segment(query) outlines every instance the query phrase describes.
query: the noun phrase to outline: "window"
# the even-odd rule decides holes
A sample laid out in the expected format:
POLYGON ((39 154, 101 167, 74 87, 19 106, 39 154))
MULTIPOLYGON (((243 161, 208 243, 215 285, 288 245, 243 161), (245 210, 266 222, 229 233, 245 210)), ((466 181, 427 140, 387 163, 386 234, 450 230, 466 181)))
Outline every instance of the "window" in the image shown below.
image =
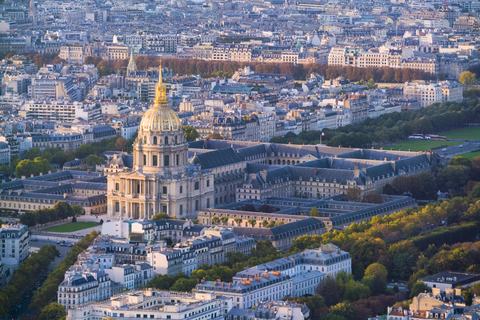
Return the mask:
POLYGON ((153 166, 157 166, 158 165, 157 162, 157 155, 153 155, 153 160, 152 158, 153 162, 153 166))
POLYGON ((210 185, 210 180, 207 180, 206 184, 208 188, 210 185))
POLYGON ((167 187, 165 186, 163 186, 163 194, 167 194, 167 187))
POLYGON ((180 205, 179 207, 179 211, 180 215, 183 215, 183 205, 180 205))
POLYGON ((211 207, 210 206, 210 200, 211 199, 207 198, 207 208, 211 207))
POLYGON ((119 202, 115 202, 115 208, 116 212, 119 212, 120 210, 120 203, 119 202))
POLYGON ((119 183, 115 183, 115 190, 118 191, 119 189, 119 183))
POLYGON ((195 202, 195 210, 198 211, 199 209, 199 202, 197 199, 195 202))
POLYGON ((178 143, 177 138, 177 136, 175 136, 175 144, 177 144, 178 143))
POLYGON ((146 165, 146 155, 143 155, 143 165, 146 165))
POLYGON ((183 193, 183 186, 180 186, 180 192, 179 190, 180 194, 183 193))
POLYGON ((168 137, 165 137, 164 140, 164 144, 167 145, 168 145, 168 137))
POLYGON ((164 158, 164 166, 169 166, 169 155, 165 155, 164 158))
POLYGON ((179 156, 177 153, 176 158, 176 165, 180 165, 179 156))
POLYGON ((153 140, 153 144, 155 144, 156 146, 157 142, 157 137, 154 137, 153 140))
POLYGON ((165 205, 163 205, 162 208, 163 213, 167 213, 167 206, 165 205))
POLYGON ((194 188, 195 190, 199 190, 199 182, 197 182, 199 181, 195 182, 194 188))

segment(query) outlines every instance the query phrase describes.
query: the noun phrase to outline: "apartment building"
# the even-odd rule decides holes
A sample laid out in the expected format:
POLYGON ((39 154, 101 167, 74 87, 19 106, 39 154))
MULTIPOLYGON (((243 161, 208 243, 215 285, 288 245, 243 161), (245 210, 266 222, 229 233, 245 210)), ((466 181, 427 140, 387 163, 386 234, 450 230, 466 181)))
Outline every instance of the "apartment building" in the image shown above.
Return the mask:
POLYGON ((83 136, 79 133, 49 133, 51 134, 36 135, 32 136, 32 143, 33 147, 37 148, 41 151, 48 147, 52 148, 59 147, 64 151, 71 150, 76 150, 83 142, 83 136))
POLYGON ((442 102, 450 101, 461 102, 463 101, 463 87, 460 82, 456 81, 442 81, 438 83, 441 88, 442 92, 442 102))
POLYGON ((72 77, 69 76, 42 75, 32 79, 31 85, 28 88, 28 94, 31 98, 36 99, 44 99, 49 98, 57 100, 63 98, 72 100, 77 102, 77 86, 74 82, 72 77))
POLYGON ((343 107, 350 110, 350 122, 353 124, 358 124, 363 122, 368 116, 369 103, 365 94, 349 94, 344 101, 343 107))
POLYGON ((258 304, 253 312, 251 309, 241 309, 233 308, 226 316, 226 320, 254 320, 267 319, 268 316, 272 316, 273 319, 307 320, 310 319, 310 311, 305 304, 299 304, 286 301, 265 301, 258 304))
MULTIPOLYGON (((405 83, 404 90, 404 97, 408 99, 417 99, 420 103, 420 107, 423 108, 429 105, 436 103, 442 103, 447 96, 450 92, 450 90, 446 84, 445 87, 445 95, 443 92, 442 87, 435 83, 427 84, 423 81, 418 81, 414 82, 409 82, 405 83)), ((458 95, 454 92, 454 96, 458 95)))
POLYGON ((153 248, 148 248, 146 262, 152 266, 155 274, 161 274, 174 275, 182 271, 183 263, 183 258, 182 251, 175 249, 171 249, 155 247, 153 248))
POLYGON ((212 293, 222 297, 232 298, 233 302, 233 306, 241 309, 251 308, 261 301, 270 300, 278 300, 291 295, 292 289, 292 281, 288 275, 284 274, 280 271, 265 271, 231 282, 223 282, 219 280, 211 281, 203 281, 195 287, 194 291, 200 293, 212 293))
POLYGON ((108 59, 128 59, 130 55, 130 52, 131 48, 127 46, 118 45, 114 45, 112 46, 108 46, 107 51, 107 55, 108 59))
POLYGON ((76 119, 82 119, 87 121, 98 120, 101 118, 101 108, 97 105, 93 103, 81 102, 66 100, 54 100, 50 101, 46 100, 30 100, 24 104, 18 114, 21 116, 28 119, 41 119, 45 121, 64 122, 72 122, 76 119))
POLYGON ((11 149, 9 144, 8 143, 0 142, 0 166, 1 164, 5 164, 9 165, 10 164, 11 156, 11 149))
POLYGON ((111 294, 111 281, 107 273, 97 270, 84 270, 80 272, 66 272, 64 281, 59 286, 57 292, 57 301, 67 309, 73 309, 85 304, 110 298, 111 294))
POLYGON ((118 283, 122 285, 123 289, 128 290, 135 289, 143 285, 142 274, 139 270, 136 270, 134 266, 125 264, 124 265, 114 266, 110 268, 103 271, 108 274, 111 280, 118 283))
POLYGON ((81 45, 67 45, 61 47, 60 50, 59 56, 60 58, 65 60, 69 63, 76 64, 80 64, 80 65, 84 63, 86 57, 84 47, 81 45))
POLYGON ((179 293, 147 289, 142 291, 132 291, 115 295, 109 300, 77 307, 73 309, 69 309, 66 319, 71 320, 103 319, 106 316, 114 318, 124 318, 128 319, 139 318, 172 319, 195 320, 201 319, 218 320, 224 320, 225 316, 232 308, 232 299, 227 297, 219 296, 213 293, 179 293))
POLYGON ((11 272, 21 264, 24 260, 28 258, 30 245, 29 244, 29 233, 26 225, 19 224, 3 224, 0 230, 0 236, 2 247, 1 256, 1 260, 5 268, 10 268, 11 272))

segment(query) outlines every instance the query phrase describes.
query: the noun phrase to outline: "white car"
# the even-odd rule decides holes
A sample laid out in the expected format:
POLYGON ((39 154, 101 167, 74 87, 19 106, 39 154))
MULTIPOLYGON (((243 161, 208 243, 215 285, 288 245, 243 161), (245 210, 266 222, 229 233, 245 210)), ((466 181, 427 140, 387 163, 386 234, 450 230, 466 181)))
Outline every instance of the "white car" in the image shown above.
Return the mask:
POLYGON ((463 144, 462 144, 458 146, 460 147, 458 148, 463 148, 463 144))
POLYGON ((444 148, 443 147, 442 151, 446 151, 448 149, 444 148))

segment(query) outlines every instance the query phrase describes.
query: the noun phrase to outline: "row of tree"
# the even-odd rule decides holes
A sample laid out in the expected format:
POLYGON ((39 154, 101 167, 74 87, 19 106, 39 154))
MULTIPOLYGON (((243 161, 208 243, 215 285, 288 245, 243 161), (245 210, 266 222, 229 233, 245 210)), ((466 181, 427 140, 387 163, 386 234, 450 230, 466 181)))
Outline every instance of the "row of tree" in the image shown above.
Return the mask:
POLYGON ((447 166, 438 170, 438 166, 434 168, 433 173, 427 172, 412 176, 398 176, 393 180, 391 184, 386 184, 383 189, 383 194, 396 195, 400 195, 409 194, 416 199, 425 200, 435 200, 437 197, 436 190, 440 190, 444 192, 448 192, 452 196, 464 196, 472 190, 480 179, 480 156, 475 157, 471 160, 462 156, 458 156, 453 158, 449 161, 447 166))
MULTIPOLYGON (((440 105, 436 104, 417 110, 410 110, 399 113, 392 113, 383 115, 377 118, 368 118, 360 124, 350 125, 340 127, 334 130, 327 129, 323 129, 324 136, 321 141, 329 146, 358 147, 370 147, 376 145, 404 139, 413 134, 431 134, 455 129, 463 126, 468 123, 474 122, 479 119, 480 109, 480 104, 478 98, 459 103, 455 102, 446 102, 440 105)), ((297 135, 292 132, 288 132, 284 137, 273 137, 269 142, 278 143, 309 144, 318 144, 320 140, 320 136, 321 132, 313 130, 311 131, 303 131, 297 135)))
POLYGON ((34 293, 31 303, 29 307, 33 309, 38 313, 50 304, 56 298, 58 287, 64 280, 65 272, 77 261, 77 257, 79 253, 88 248, 93 241, 98 235, 95 230, 92 230, 90 234, 87 235, 72 247, 60 264, 56 265, 54 271, 50 273, 45 281, 34 293))
POLYGON ((59 201, 51 208, 46 208, 33 211, 28 211, 20 216, 20 222, 28 227, 32 227, 36 225, 42 225, 47 223, 65 219, 81 215, 83 212, 83 208, 78 205, 71 205, 63 201, 59 201))
POLYGON ((33 254, 23 262, 20 265, 13 273, 12 278, 9 284, 0 290, 0 318, 5 318, 14 307, 30 292, 34 289, 35 285, 48 270, 52 261, 60 254, 54 245, 43 245, 38 252, 33 254))
MULTIPOLYGON (((387 67, 369 68, 330 66, 321 64, 296 65, 289 63, 272 63, 250 62, 220 61, 209 61, 193 59, 188 59, 166 58, 161 58, 162 66, 167 67, 172 70, 174 74, 189 75, 222 76, 220 77, 230 76, 239 69, 249 65, 256 73, 275 73, 288 74, 298 80, 303 80, 310 76, 311 72, 320 74, 328 79, 332 79, 341 76, 353 81, 358 81, 364 79, 372 79, 377 82, 404 82, 417 79, 430 80, 435 80, 436 76, 424 72, 420 70, 408 69, 396 69, 387 67)), ((98 69, 100 75, 106 75, 115 73, 119 71, 125 72, 128 63, 128 59, 122 60, 103 60, 98 57, 86 57, 85 64, 94 64, 98 69)), ((160 59, 156 57, 137 55, 135 60, 138 70, 145 70, 149 68, 157 68, 160 64, 160 59)), ((439 78, 443 79, 445 75, 441 74, 439 78)))

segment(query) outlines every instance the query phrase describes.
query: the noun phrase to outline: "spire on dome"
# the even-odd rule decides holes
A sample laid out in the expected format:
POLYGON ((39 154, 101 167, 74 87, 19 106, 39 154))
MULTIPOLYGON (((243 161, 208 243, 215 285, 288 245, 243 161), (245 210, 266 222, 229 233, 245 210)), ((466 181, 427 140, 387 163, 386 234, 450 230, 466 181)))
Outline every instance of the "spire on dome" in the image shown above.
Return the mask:
POLYGON ((167 107, 166 88, 164 84, 163 84, 161 63, 160 61, 159 72, 159 78, 158 82, 155 87, 155 91, 154 106, 157 107, 167 107))

